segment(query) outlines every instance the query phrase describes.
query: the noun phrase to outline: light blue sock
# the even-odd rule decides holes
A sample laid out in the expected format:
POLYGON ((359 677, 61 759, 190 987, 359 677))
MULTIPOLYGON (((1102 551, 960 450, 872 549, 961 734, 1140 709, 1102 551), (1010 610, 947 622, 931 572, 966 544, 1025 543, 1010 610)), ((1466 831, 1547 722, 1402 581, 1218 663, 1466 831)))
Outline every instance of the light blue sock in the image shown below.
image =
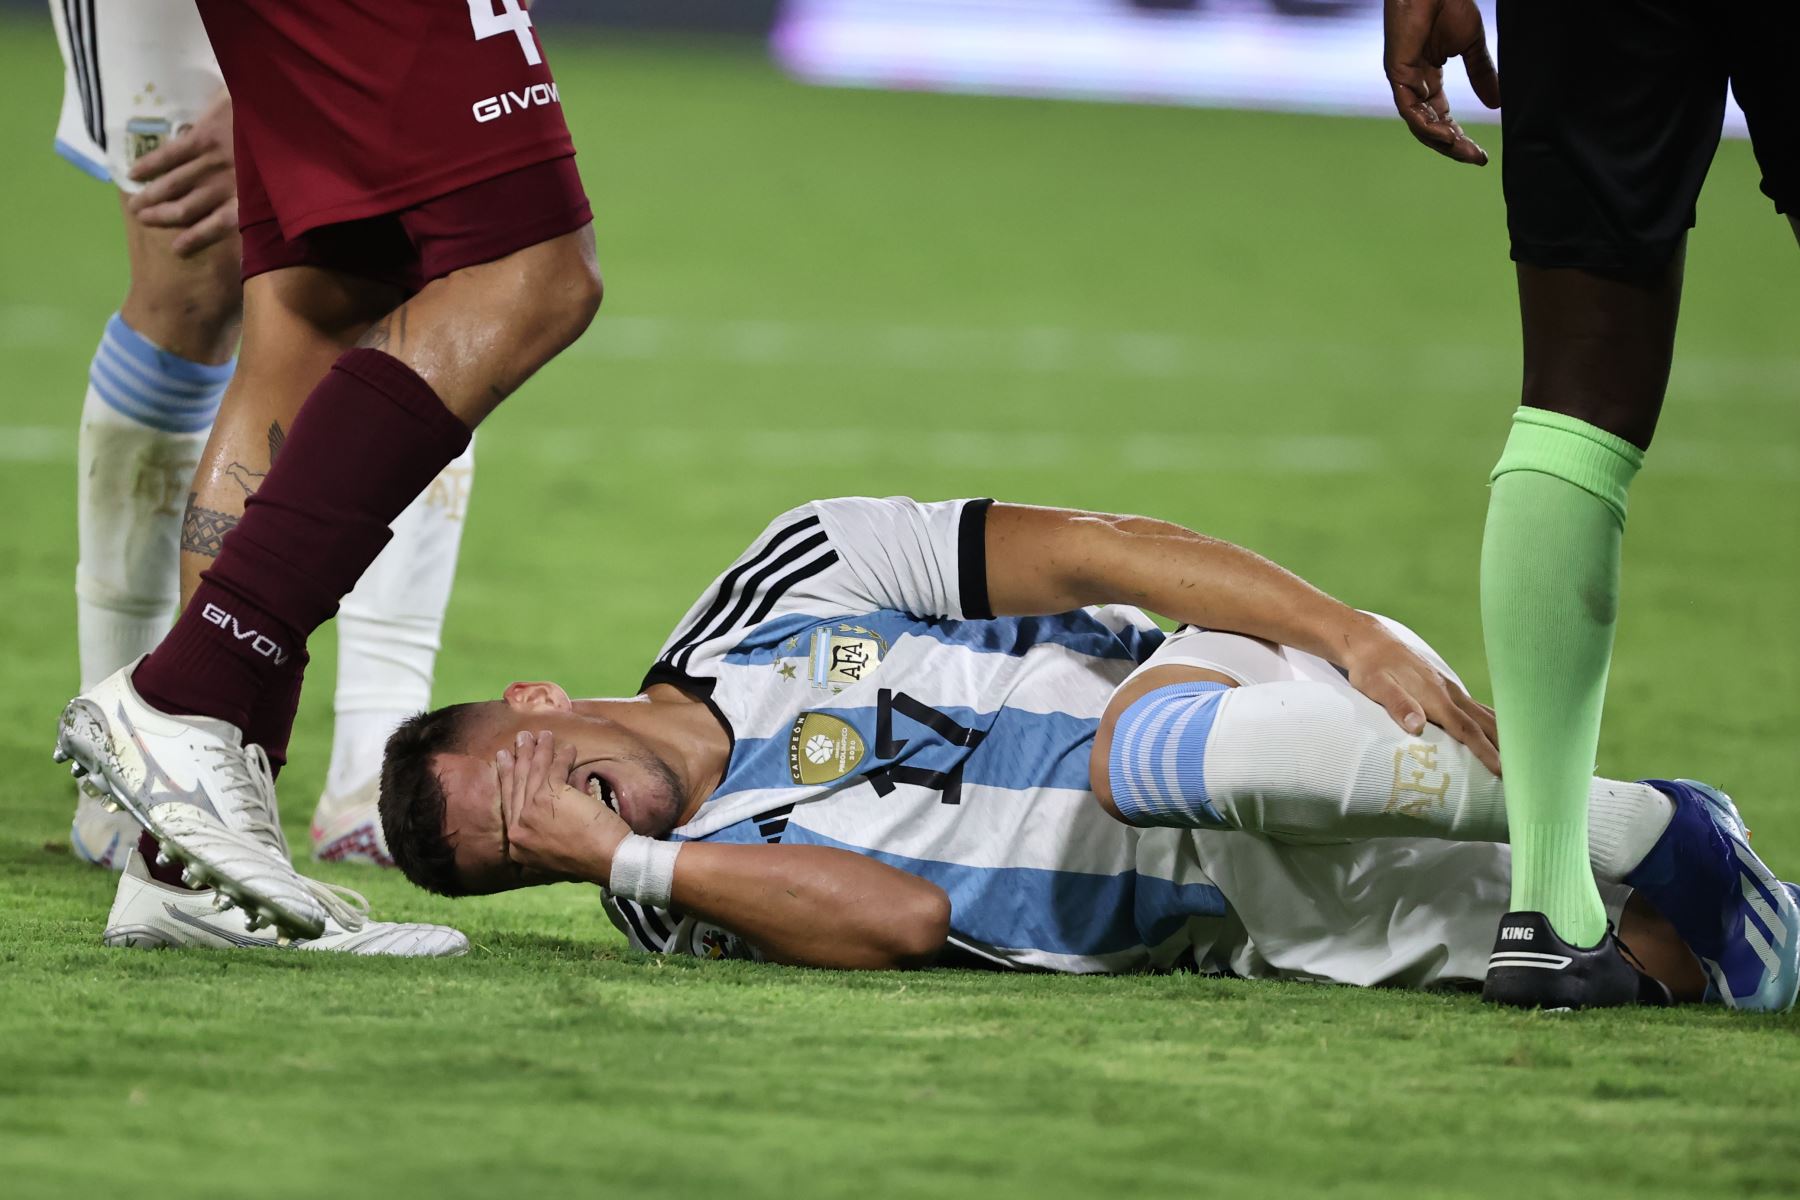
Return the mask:
POLYGON ((184 503, 233 364, 212 365, 194 362, 159 348, 115 314, 109 321, 91 364, 77 447, 78 559, 76 585, 81 679, 84 690, 155 646, 168 628, 178 601, 179 539, 184 503))
POLYGON ((116 312, 109 320, 90 367, 89 384, 104 404, 119 414, 150 429, 169 434, 202 433, 210 428, 237 360, 218 365, 197 363, 162 349, 131 328, 116 312))
POLYGON ((1192 682, 1165 686, 1145 694, 1126 709, 1115 725, 1108 766, 1114 803, 1120 814, 1133 825, 1197 828, 1229 828, 1208 798, 1203 777, 1206 748, 1221 699, 1230 688, 1216 682, 1192 682))

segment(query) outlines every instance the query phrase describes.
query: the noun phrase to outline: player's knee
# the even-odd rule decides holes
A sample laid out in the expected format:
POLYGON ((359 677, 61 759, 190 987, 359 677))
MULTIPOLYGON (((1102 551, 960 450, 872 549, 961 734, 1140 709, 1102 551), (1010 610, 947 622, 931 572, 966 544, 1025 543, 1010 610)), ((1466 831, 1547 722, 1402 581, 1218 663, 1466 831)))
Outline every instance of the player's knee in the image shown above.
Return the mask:
POLYGON ((532 324, 554 348, 553 354, 577 340, 588 328, 599 311, 604 295, 604 285, 590 231, 585 231, 531 248, 532 260, 523 280, 525 302, 530 309, 532 324))
POLYGON ((590 230, 584 230, 541 242, 494 261, 456 271, 429 286, 423 295, 436 291, 447 300, 448 307, 481 326, 512 347, 514 363, 525 365, 527 375, 552 359, 585 333, 598 311, 605 291, 590 230))
POLYGON ((243 293, 234 241, 225 254, 217 246, 189 260, 142 259, 135 261, 122 312, 131 328, 167 351, 198 361, 211 361, 230 354, 238 336, 243 309, 243 293))
POLYGON ((589 245, 586 253, 575 253, 559 256, 552 277, 546 281, 554 299, 555 311, 551 319, 559 324, 562 334, 571 343, 585 332, 598 313, 604 298, 604 284, 597 260, 592 253, 589 245))

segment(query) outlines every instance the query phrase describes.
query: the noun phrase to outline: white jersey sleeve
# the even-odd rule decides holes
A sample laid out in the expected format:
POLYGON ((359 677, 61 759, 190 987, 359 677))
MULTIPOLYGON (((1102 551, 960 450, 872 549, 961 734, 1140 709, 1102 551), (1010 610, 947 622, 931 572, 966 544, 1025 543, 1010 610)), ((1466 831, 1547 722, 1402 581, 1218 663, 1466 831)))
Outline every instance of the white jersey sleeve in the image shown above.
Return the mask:
POLYGON ((889 499, 847 498, 812 501, 779 516, 699 598, 664 645, 646 683, 688 676, 699 666, 737 644, 746 631, 795 613, 817 618, 887 609, 926 619, 989 619, 985 549, 985 522, 992 500, 978 499, 924 503, 897 496, 889 499))
POLYGON ((960 619, 989 617, 985 568, 985 515, 992 502, 981 500, 922 503, 903 497, 880 499, 858 497, 818 501, 813 506, 846 568, 839 581, 848 607, 889 609, 920 617, 960 619), (964 545, 964 526, 977 545, 964 545), (972 602, 983 611, 967 611, 972 602))

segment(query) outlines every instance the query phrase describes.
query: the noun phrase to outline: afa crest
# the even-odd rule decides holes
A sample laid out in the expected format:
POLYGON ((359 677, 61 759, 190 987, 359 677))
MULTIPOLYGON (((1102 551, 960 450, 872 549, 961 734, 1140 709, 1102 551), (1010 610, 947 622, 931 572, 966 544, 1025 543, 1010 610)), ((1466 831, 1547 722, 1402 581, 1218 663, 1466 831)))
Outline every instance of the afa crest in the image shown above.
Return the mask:
POLYGON ((809 659, 809 678, 814 687, 836 691, 861 682, 880 665, 887 649, 886 641, 873 631, 861 626, 841 623, 836 626, 824 626, 812 632, 809 659))

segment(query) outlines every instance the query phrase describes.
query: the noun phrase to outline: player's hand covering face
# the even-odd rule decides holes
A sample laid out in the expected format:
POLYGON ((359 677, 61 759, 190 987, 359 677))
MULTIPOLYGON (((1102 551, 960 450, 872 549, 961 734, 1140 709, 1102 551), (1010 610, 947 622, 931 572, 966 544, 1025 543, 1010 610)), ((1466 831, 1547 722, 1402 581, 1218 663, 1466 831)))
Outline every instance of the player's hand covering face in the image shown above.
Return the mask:
POLYGON ((1467 136, 1452 116, 1442 88, 1442 67, 1449 58, 1460 56, 1477 97, 1489 108, 1501 107, 1500 79, 1487 48, 1481 15, 1473 0, 1384 0, 1384 65, 1397 110, 1418 141, 1459 162, 1483 165, 1489 160, 1484 150, 1467 136))
POLYGON ((513 750, 499 749, 495 758, 500 794, 502 836, 506 858, 525 875, 577 880, 591 876, 595 863, 609 861, 614 848, 631 830, 621 816, 609 806, 610 788, 599 774, 592 774, 586 792, 571 785, 570 779, 578 756, 574 744, 559 745, 551 731, 518 732, 513 750))
POLYGON ((445 834, 454 851, 460 883, 469 893, 482 894, 576 877, 569 863, 594 846, 580 839, 555 847, 550 840, 609 829, 662 838, 680 824, 690 789, 653 742, 614 719, 579 709, 562 688, 550 683, 515 683, 456 751, 439 755, 434 766, 446 798, 445 834))

